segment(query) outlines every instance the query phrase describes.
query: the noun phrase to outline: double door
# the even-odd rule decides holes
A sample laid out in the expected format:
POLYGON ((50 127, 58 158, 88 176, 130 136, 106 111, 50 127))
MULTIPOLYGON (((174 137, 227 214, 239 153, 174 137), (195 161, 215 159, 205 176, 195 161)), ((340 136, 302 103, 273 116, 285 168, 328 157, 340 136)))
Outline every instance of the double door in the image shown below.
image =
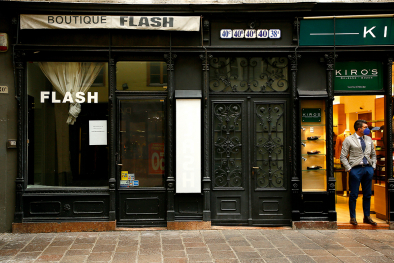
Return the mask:
POLYGON ((211 99, 211 154, 212 194, 211 198, 212 224, 217 225, 243 225, 270 226, 291 225, 291 201, 289 149, 289 132, 291 128, 291 122, 288 118, 288 99, 271 100, 259 98, 245 97, 241 99, 211 99))

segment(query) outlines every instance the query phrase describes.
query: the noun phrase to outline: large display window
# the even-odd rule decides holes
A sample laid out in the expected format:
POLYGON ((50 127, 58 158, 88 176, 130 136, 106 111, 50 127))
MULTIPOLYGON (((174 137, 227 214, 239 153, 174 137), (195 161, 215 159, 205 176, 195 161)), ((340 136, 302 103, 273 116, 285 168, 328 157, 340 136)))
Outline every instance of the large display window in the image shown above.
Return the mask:
POLYGON ((108 187, 108 147, 107 140, 108 134, 107 130, 108 110, 108 86, 104 80, 107 73, 107 63, 69 62, 35 62, 27 64, 28 121, 28 188, 57 187, 108 187), (101 73, 103 78, 95 79, 101 73))

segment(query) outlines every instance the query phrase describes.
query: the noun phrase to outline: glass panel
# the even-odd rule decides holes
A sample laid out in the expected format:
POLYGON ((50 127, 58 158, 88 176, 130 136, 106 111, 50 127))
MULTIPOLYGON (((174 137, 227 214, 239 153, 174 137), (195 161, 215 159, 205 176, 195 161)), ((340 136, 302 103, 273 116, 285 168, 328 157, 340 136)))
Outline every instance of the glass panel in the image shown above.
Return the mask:
POLYGON ((242 162, 242 122, 241 118, 242 110, 240 103, 219 103, 214 105, 214 112, 213 110, 214 118, 214 146, 214 187, 243 187, 242 162))
POLYGON ((166 86, 168 82, 167 78, 168 80, 167 76, 167 72, 166 70, 164 75, 163 73, 163 84, 166 84, 166 86))
POLYGON ((150 74, 153 75, 151 74, 156 75, 160 75, 160 65, 162 64, 155 62, 151 62, 150 65, 150 74))
POLYGON ((120 137, 122 173, 120 186, 129 188, 134 187, 164 187, 165 167, 165 116, 164 118, 165 102, 163 99, 142 99, 140 100, 129 100, 120 102, 120 137))
POLYGON ((259 57, 241 57, 237 58, 231 57, 215 57, 210 60, 210 90, 214 92, 283 92, 288 90, 288 59, 284 57, 263 58, 259 57))
POLYGON ((153 83, 160 84, 160 75, 150 75, 150 83, 153 84, 153 83))
POLYGON ((256 188, 278 188, 284 186, 284 170, 283 172, 284 164, 284 136, 283 132, 284 118, 284 104, 257 104, 255 107, 255 138, 256 142, 255 147, 255 164, 260 168, 255 169, 256 179, 256 188))
MULTIPOLYGON (((103 82, 104 87, 91 87, 88 92, 98 94, 97 101, 91 101, 80 104, 81 110, 73 125, 67 125, 70 106, 69 102, 63 103, 63 95, 57 92, 43 73, 37 63, 27 63, 28 117, 28 188, 49 187, 78 187, 101 186, 108 187, 108 145, 89 145, 89 121, 95 120, 108 121, 108 87, 107 82, 103 82), (41 92, 50 92, 47 99, 41 102, 41 92), (62 103, 53 103, 51 99, 60 100, 62 103)), ((107 74, 107 64, 104 65, 103 74, 107 74)))
POLYGON ((167 75, 166 64, 165 62, 158 62, 136 61, 123 61, 117 63, 117 67, 116 78, 117 82, 116 89, 123 91, 163 91, 167 90, 162 86, 167 86, 166 82, 160 81, 167 75))
POLYGON ((302 160, 302 185, 303 191, 327 191, 326 160, 326 139, 325 116, 325 100, 303 100, 301 103, 301 144, 303 145, 301 148, 302 160))

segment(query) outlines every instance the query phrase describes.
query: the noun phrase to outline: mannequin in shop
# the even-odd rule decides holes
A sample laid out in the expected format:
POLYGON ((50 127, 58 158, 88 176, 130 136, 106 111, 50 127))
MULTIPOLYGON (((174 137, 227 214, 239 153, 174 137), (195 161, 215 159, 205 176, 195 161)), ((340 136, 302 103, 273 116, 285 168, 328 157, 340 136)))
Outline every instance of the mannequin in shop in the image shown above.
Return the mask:
MULTIPOLYGON (((346 129, 343 133, 339 134, 336 139, 335 152, 335 159, 339 161, 337 162, 340 162, 340 158, 342 147, 342 145, 346 137, 351 135, 351 133, 349 129, 346 129)), ((345 170, 345 172, 342 172, 342 180, 343 192, 343 196, 345 197, 349 196, 347 194, 348 189, 347 185, 348 179, 348 174, 345 170)))
POLYGON ((370 216, 370 207, 372 191, 372 180, 376 166, 376 154, 372 138, 368 136, 370 133, 366 120, 357 120, 354 125, 355 133, 352 135, 346 137, 343 143, 340 158, 345 170, 349 172, 349 185, 350 193, 349 202, 350 224, 357 225, 356 216, 356 204, 358 196, 360 184, 361 182, 363 197, 363 206, 364 218, 362 222, 376 226, 378 224, 372 220, 370 216))

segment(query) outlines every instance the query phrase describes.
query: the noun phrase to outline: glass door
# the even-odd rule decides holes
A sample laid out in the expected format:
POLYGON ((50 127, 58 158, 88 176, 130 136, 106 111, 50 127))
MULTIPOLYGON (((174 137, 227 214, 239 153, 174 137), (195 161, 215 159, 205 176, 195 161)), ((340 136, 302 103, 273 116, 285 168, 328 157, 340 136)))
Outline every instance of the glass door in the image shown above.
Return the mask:
POLYGON ((123 225, 160 225, 165 224, 166 201, 165 194, 165 130, 166 123, 165 106, 165 98, 157 97, 152 98, 142 97, 126 97, 118 99, 118 136, 119 140, 118 155, 118 224, 123 225))

